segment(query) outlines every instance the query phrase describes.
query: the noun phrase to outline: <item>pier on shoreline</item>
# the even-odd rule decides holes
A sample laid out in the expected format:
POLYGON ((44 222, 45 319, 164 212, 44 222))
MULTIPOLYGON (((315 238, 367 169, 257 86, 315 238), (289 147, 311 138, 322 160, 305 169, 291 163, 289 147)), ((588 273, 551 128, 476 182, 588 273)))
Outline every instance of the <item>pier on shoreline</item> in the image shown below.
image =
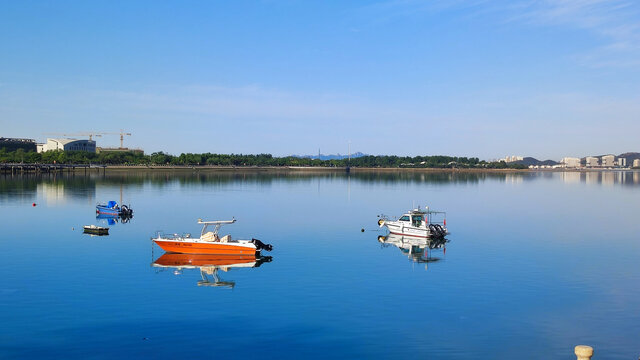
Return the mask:
POLYGON ((45 173, 68 172, 80 170, 84 170, 85 173, 90 170, 105 171, 106 165, 76 164, 72 165, 64 164, 15 164, 11 163, 7 164, 0 164, 0 173, 9 173, 13 174, 28 173, 45 173))

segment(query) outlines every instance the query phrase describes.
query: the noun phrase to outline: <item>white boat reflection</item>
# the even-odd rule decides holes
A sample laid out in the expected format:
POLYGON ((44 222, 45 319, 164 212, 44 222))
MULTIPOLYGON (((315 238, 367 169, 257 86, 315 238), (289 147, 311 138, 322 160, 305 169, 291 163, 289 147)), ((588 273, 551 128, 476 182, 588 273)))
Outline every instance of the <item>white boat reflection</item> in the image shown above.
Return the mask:
POLYGON ((165 253, 153 262, 152 266, 161 270, 172 269, 175 275, 181 275, 184 269, 199 269, 201 274, 202 280, 197 282, 198 286, 206 286, 232 288, 235 286, 235 282, 221 280, 218 274, 219 270, 227 272, 234 268, 251 268, 258 267, 265 262, 269 262, 273 259, 269 256, 241 255, 224 255, 165 253))
POLYGON ((446 251, 446 244, 450 241, 444 238, 437 239, 421 238, 392 234, 385 236, 378 236, 378 240, 382 245, 384 247, 394 246, 400 249, 400 251, 408 257, 408 259, 415 263, 424 263, 426 270, 428 263, 440 261, 443 257, 435 256, 439 254, 445 255, 446 251))

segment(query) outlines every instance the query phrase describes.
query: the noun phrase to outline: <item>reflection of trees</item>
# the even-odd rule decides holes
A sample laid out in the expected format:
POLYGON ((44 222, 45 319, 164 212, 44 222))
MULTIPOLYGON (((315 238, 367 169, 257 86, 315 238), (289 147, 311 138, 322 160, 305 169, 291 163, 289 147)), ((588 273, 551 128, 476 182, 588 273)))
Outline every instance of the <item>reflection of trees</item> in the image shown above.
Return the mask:
POLYGON ((63 198, 77 198, 82 199, 95 197, 95 179, 92 179, 89 175, 68 173, 64 174, 48 173, 39 174, 29 173, 17 175, 6 174, 0 177, 0 200, 16 200, 25 199, 34 200, 38 192, 42 192, 45 198, 54 197, 60 200, 63 198))
POLYGON ((509 183, 520 183, 543 179, 558 180, 571 183, 580 182, 588 184, 610 185, 619 184, 629 186, 640 184, 640 172, 636 171, 544 172, 484 172, 450 171, 357 170, 348 174, 344 171, 328 170, 285 170, 244 169, 212 170, 193 169, 189 170, 109 170, 102 172, 27 173, 18 175, 4 174, 0 176, 0 200, 17 199, 34 199, 40 183, 40 189, 57 189, 63 197, 88 198, 95 197, 96 186, 107 187, 119 187, 126 184, 127 189, 140 188, 144 185, 161 188, 167 186, 195 187, 202 186, 223 186, 231 183, 264 186, 268 186, 275 182, 280 183, 294 183, 315 182, 319 180, 330 181, 343 181, 348 179, 353 183, 379 184, 474 184, 486 181, 495 181, 509 183))
POLYGON ((35 198, 37 190, 37 185, 40 181, 34 176, 0 176, 0 202, 16 201, 25 200, 31 201, 35 198))

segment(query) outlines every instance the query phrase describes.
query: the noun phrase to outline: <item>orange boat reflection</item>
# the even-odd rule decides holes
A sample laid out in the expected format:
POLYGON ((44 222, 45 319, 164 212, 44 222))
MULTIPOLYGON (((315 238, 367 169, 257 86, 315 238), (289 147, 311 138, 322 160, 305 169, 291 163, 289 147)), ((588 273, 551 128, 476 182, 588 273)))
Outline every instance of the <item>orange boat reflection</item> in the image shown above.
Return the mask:
POLYGON ((151 266, 162 269, 174 269, 174 275, 180 275, 184 269, 199 269, 201 274, 202 280, 198 282, 198 286, 208 286, 232 288, 236 285, 234 281, 224 281, 219 278, 218 273, 218 269, 227 272, 233 268, 248 268, 259 267, 262 263, 269 262, 273 259, 269 256, 260 256, 244 254, 230 255, 200 254, 165 253, 153 262, 151 266), (212 280, 208 279, 210 275, 212 280))

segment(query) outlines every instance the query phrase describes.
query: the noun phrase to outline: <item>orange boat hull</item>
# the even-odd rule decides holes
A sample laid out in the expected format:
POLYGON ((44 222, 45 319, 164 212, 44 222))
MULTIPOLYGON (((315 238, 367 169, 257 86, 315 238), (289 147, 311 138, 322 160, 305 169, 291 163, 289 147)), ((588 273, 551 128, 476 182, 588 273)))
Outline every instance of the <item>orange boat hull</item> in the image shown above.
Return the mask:
POLYGON ((153 241, 164 250, 168 252, 187 254, 207 254, 230 255, 249 255, 254 256, 257 252, 254 247, 249 247, 230 245, 222 243, 195 243, 180 241, 153 241))

